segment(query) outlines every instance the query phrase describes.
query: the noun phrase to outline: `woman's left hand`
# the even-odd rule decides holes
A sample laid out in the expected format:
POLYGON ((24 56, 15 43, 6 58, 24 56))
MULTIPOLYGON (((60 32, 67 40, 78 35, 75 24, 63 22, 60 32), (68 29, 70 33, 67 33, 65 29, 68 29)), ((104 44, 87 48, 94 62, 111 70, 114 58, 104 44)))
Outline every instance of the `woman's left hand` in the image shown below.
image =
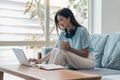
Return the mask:
POLYGON ((64 50, 69 51, 70 47, 70 43, 68 42, 64 42, 64 50))

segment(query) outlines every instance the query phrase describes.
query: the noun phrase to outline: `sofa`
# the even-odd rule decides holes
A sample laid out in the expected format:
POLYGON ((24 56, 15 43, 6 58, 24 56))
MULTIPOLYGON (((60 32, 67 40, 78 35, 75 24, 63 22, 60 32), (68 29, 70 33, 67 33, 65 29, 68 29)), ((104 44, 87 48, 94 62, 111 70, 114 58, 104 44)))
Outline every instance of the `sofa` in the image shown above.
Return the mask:
MULTIPOLYGON (((116 33, 112 33, 108 35, 109 34, 90 34, 90 51, 93 55, 94 53, 94 55, 96 59, 96 63, 95 67, 96 65, 95 69, 91 70, 78 70, 76 71, 80 71, 82 72, 91 74, 100 75, 102 76, 102 79, 100 80, 120 80, 120 32, 114 32, 116 33)), ((42 51, 43 56, 48 52, 52 50, 52 47, 46 47, 48 48, 43 48, 42 51)))

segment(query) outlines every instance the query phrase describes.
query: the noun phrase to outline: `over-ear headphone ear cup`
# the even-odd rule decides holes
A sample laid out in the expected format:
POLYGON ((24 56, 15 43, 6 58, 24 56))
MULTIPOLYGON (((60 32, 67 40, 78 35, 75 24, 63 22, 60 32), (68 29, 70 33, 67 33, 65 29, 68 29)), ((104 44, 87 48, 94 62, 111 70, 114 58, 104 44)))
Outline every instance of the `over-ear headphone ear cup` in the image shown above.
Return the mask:
POLYGON ((70 38, 74 36, 77 29, 77 27, 75 27, 75 29, 68 31, 69 30, 65 29, 65 36, 66 38, 70 38))
POLYGON ((65 37, 68 38, 69 38, 68 31, 69 30, 65 29, 65 37))

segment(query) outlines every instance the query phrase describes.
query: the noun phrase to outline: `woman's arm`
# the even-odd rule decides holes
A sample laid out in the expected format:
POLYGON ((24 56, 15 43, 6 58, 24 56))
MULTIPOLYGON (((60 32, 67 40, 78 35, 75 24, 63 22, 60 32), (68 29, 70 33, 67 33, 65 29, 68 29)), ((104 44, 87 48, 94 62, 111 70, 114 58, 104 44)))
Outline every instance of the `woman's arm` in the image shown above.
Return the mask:
MULTIPOLYGON (((38 58, 37 63, 41 63, 49 60, 51 52, 52 51, 48 52, 46 56, 41 59, 39 59, 38 58)), ((55 45, 54 48, 57 48, 57 45, 55 45)))
POLYGON ((49 53, 51 52, 47 53, 47 55, 41 59, 39 59, 38 58, 37 63, 41 63, 49 60, 50 56, 51 53, 49 53))
POLYGON ((89 49, 87 48, 80 50, 75 49, 70 47, 70 46, 69 42, 65 42, 64 45, 64 50, 66 50, 74 53, 75 54, 76 54, 83 57, 87 58, 89 54, 89 49))
POLYGON ((49 60, 50 56, 51 53, 49 52, 46 56, 41 59, 30 58, 28 61, 31 62, 41 63, 49 60))
POLYGON ((88 48, 86 48, 82 50, 78 50, 70 47, 68 50, 69 51, 74 53, 80 56, 87 58, 89 54, 89 52, 88 48))

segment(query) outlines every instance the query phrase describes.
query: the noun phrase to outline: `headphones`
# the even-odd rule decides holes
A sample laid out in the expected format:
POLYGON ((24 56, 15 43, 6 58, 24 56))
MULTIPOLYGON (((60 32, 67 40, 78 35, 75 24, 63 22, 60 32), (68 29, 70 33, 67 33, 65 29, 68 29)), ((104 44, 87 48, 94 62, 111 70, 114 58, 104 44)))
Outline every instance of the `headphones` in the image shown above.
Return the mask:
POLYGON ((66 29, 65 30, 65 37, 68 38, 72 38, 74 36, 77 29, 77 27, 75 27, 75 28, 69 31, 66 29))

